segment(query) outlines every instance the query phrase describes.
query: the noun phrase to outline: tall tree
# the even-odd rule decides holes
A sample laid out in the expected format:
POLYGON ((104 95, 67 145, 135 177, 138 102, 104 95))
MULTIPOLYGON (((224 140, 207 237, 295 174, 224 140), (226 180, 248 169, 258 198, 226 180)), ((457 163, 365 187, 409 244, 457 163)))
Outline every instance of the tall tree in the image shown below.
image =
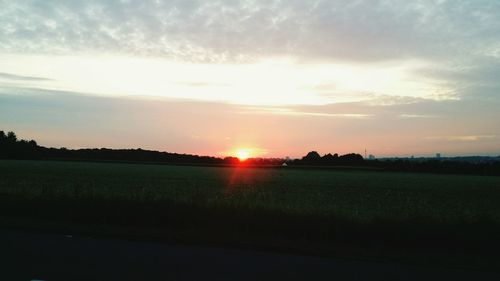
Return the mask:
POLYGON ((13 131, 9 131, 7 134, 7 140, 10 142, 15 143, 17 140, 17 136, 13 131))

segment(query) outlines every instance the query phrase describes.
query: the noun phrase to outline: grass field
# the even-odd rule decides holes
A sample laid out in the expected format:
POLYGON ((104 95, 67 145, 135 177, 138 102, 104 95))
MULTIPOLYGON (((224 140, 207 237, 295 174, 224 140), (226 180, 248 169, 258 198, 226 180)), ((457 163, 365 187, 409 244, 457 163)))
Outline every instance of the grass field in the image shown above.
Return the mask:
POLYGON ((308 214, 331 215, 357 221, 367 221, 379 219, 401 219, 424 218, 439 221, 473 221, 486 217, 500 222, 500 177, 493 177, 359 171, 349 171, 249 168, 174 166, 59 162, 15 161, 0 161, 0 196, 8 195, 47 199, 60 198, 69 200, 76 199, 95 199, 128 200, 143 202, 168 200, 174 202, 217 207, 268 210, 296 214, 308 214))
POLYGON ((500 223, 500 177, 470 176, 382 172, 275 168, 212 167, 36 161, 0 161, 0 209, 3 217, 26 217, 42 220, 66 221, 134 227, 149 227, 191 232, 212 237, 257 237, 261 240, 283 241, 296 239, 322 244, 335 242, 372 245, 381 243, 390 247, 414 247, 449 244, 452 248, 459 244, 463 247, 476 246, 478 240, 489 246, 496 241, 500 223))

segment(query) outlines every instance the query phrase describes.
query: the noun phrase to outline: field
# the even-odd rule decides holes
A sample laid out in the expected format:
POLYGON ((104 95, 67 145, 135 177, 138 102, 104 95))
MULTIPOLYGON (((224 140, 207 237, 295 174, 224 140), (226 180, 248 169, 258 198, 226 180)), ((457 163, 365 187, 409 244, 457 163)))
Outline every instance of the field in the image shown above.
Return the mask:
POLYGON ((376 252, 393 250, 398 253, 432 248, 445 252, 451 249, 464 255, 496 248, 500 226, 500 177, 421 174, 352 170, 331 170, 275 168, 215 167, 36 161, 0 161, 0 211, 3 218, 19 218, 50 222, 127 227, 135 229, 154 229, 174 239, 234 243, 244 241, 248 244, 291 248, 327 255, 344 251, 360 253, 369 248, 376 252))

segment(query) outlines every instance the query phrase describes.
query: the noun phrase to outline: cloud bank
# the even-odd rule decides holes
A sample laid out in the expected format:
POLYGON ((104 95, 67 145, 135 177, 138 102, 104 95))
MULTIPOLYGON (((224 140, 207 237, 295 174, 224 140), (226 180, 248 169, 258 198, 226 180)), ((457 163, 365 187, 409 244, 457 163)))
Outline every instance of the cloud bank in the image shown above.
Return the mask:
POLYGON ((0 13, 0 51, 44 52, 55 53, 92 50, 96 51, 125 52, 155 56, 164 56, 181 59, 218 61, 248 59, 264 56, 288 54, 308 60, 351 60, 355 61, 388 60, 415 57, 437 60, 474 56, 481 56, 498 58, 500 54, 500 3, 495 0, 461 1, 409 1, 397 0, 375 1, 370 0, 290 1, 200 1, 193 0, 139 1, 95 1, 1 1, 2 9, 0 13))
MULTIPOLYGON (((496 0, 310 0, 213 0, 100 0, 49 1, 35 0, 14 1, 0 0, 0 73, 1 125, 24 132, 51 131, 55 139, 39 133, 40 139, 53 144, 69 134, 80 137, 62 142, 79 146, 93 141, 74 131, 78 126, 100 130, 102 144, 112 143, 114 135, 126 135, 131 127, 138 132, 134 139, 139 143, 141 134, 161 141, 154 143, 142 142, 144 147, 200 153, 222 151, 216 142, 247 140, 262 143, 263 149, 278 156, 285 151, 274 144, 281 144, 289 150, 301 154, 313 140, 317 140, 318 149, 340 147, 363 148, 368 138, 377 149, 374 154, 395 155, 410 150, 415 153, 448 152, 498 153, 500 84, 500 2, 496 0), (198 126, 214 114, 220 127, 198 126), (183 129, 170 120, 179 116, 194 129, 183 129), (143 97, 163 98, 156 105, 143 97), (93 94, 83 98, 73 93, 93 94), (116 97, 110 99, 94 95, 116 97)), ((114 140, 116 146, 130 144, 114 140)))

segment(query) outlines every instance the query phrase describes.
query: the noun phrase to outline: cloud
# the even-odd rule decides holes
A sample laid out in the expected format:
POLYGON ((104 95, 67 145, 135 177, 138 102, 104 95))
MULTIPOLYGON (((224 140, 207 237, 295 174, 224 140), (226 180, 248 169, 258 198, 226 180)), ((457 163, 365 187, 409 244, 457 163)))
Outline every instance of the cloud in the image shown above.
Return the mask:
POLYGON ((251 140, 265 142, 270 155, 276 155, 281 143, 289 143, 289 151, 305 150, 312 142, 325 151, 335 151, 335 147, 367 147, 377 155, 393 155, 402 152, 402 147, 413 147, 415 154, 429 152, 430 142, 438 150, 499 152, 498 139, 487 137, 500 135, 500 80, 500 1, 404 0, 292 0, 286 1, 266 0, 132 0, 16 1, 0 0, 0 109, 0 124, 21 130, 35 132, 49 143, 67 145, 115 144, 127 147, 134 143, 126 140, 133 130, 132 140, 144 147, 199 153, 229 149, 225 147, 213 147, 218 142, 251 140), (76 95, 72 92, 143 96, 170 97, 153 101, 95 97, 76 95), (29 86, 54 90, 21 89, 29 86), (57 134, 48 138, 43 130, 57 134), (94 130, 101 135, 92 140, 94 130), (64 141, 64 135, 70 135, 74 138, 64 141), (260 106, 252 109, 240 104, 260 106), (192 100, 182 102, 171 98, 192 100))
POLYGON ((451 61, 441 64, 415 70, 415 74, 423 78, 428 78, 432 77, 441 81, 453 89, 455 96, 463 98, 497 98, 500 91, 500 85, 498 77, 500 77, 500 58, 470 56, 462 58, 462 62, 451 61))
MULTIPOLYGON (((141 56, 186 62, 231 64, 255 62, 278 57, 291 57, 299 64, 316 64, 335 65, 347 63, 365 68, 369 64, 384 69, 414 61, 425 62, 423 67, 414 70, 414 75, 405 80, 404 88, 397 93, 369 92, 338 88, 338 79, 333 81, 320 81, 314 92, 324 96, 337 97, 340 101, 359 100, 359 96, 375 95, 380 96, 431 96, 435 99, 497 98, 500 88, 497 78, 500 72, 500 2, 496 0, 460 1, 442 0, 438 1, 372 0, 291 0, 287 1, 269 0, 216 0, 212 1, 192 0, 136 0, 14 1, 0 0, 0 53, 71 55, 119 54, 125 56, 141 56), (416 82, 426 81, 423 86, 416 82)), ((185 85, 197 88, 207 84, 187 81, 185 85)))
POLYGON ((26 76, 0 72, 0 79, 4 79, 22 81, 50 81, 53 79, 50 79, 42 77, 26 76))
POLYGON ((415 57, 439 60, 464 55, 489 55, 498 53, 500 33, 500 3, 495 0, 463 1, 412 1, 394 0, 380 1, 364 0, 306 1, 222 0, 210 1, 192 0, 96 1, 60 1, 2 1, 2 11, 0 15, 0 50, 6 51, 45 52, 54 53, 92 50, 129 53, 207 61, 246 60, 264 56, 292 55, 307 60, 344 60, 365 61, 390 60, 415 57))
POLYGON ((216 83, 208 81, 183 81, 181 82, 176 82, 176 84, 184 86, 193 87, 227 87, 231 85, 228 83, 216 83))
POLYGON ((433 141, 447 141, 454 142, 458 141, 461 142, 472 142, 484 140, 498 139, 498 135, 464 135, 462 136, 437 136, 425 137, 424 140, 433 141))
POLYGON ((298 110, 293 108, 273 107, 245 107, 243 111, 237 111, 238 113, 245 114, 272 114, 276 115, 297 116, 325 117, 332 118, 343 118, 362 119, 369 118, 373 115, 358 113, 336 113, 314 112, 309 112, 298 110))
POLYGON ((400 114, 399 116, 402 118, 438 118, 438 116, 430 115, 414 114, 400 114))

